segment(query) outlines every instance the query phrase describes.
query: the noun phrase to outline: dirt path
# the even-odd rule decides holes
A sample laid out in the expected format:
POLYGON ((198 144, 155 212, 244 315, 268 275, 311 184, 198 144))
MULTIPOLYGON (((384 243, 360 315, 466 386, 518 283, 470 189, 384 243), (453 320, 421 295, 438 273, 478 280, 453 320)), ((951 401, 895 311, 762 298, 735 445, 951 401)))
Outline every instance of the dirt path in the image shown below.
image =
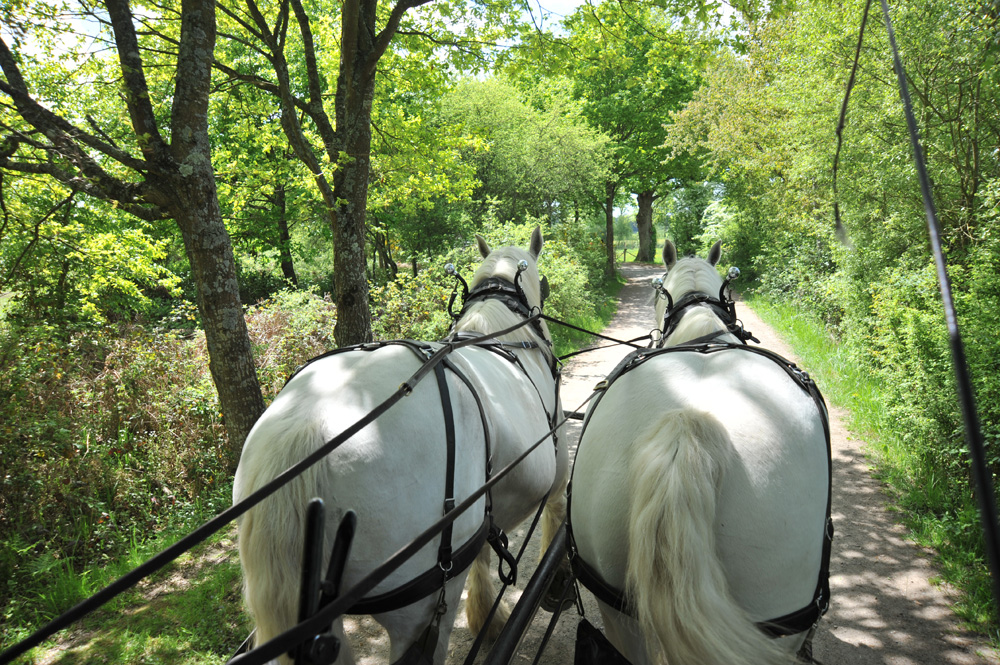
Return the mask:
MULTIPOLYGON (((843 411, 831 410, 834 479, 833 514, 836 530, 831 568, 832 606, 815 638, 815 657, 827 665, 977 665, 1000 662, 995 653, 989 653, 982 639, 962 631, 950 608, 953 601, 949 591, 932 585, 927 580, 935 575, 927 552, 905 540, 905 530, 893 520, 877 482, 871 478, 863 452, 864 443, 850 436, 842 423, 843 411)), ((662 271, 657 267, 626 264, 622 269, 630 282, 622 289, 620 309, 604 334, 620 339, 630 339, 648 332, 652 324, 649 279, 662 271)), ((564 367, 562 391, 564 406, 569 411, 582 403, 629 349, 625 347, 613 347, 575 357, 564 367)), ((572 665, 578 616, 571 610, 563 615, 539 663, 550 665, 572 665)), ((793 352, 745 306, 737 307, 744 324, 765 346, 796 362, 793 352)), ((540 611, 526 636, 514 663, 531 663, 548 623, 549 615, 540 611)), ((461 614, 449 647, 448 665, 463 663, 472 638, 461 614)), ((537 537, 529 546, 518 582, 522 585, 529 579, 537 557, 537 537)), ((600 618, 593 596, 583 591, 586 617, 600 628, 600 618)), ((574 453, 580 426, 574 422, 571 431, 571 449, 574 453)), ((357 624, 356 630, 373 638, 371 624, 357 624)), ((358 654, 360 663, 384 662, 358 654)), ((520 544, 522 532, 511 536, 513 543, 520 544)), ((511 603, 519 594, 515 588, 511 603)))

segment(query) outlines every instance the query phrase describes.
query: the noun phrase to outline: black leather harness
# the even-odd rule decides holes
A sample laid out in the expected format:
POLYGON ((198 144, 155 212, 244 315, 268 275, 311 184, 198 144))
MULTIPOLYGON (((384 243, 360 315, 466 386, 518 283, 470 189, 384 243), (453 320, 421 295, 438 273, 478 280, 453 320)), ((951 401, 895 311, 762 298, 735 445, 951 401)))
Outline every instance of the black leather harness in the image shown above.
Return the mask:
MULTIPOLYGON (((810 629, 828 609, 830 596, 829 581, 829 568, 834 531, 831 516, 831 494, 832 478, 830 433, 828 411, 824 400, 815 383, 808 374, 777 354, 763 348, 714 341, 701 343, 697 343, 654 349, 645 349, 631 352, 596 389, 601 391, 588 413, 592 415, 610 385, 624 374, 654 357, 669 353, 697 353, 708 354, 735 349, 760 355, 778 364, 794 382, 812 398, 821 416, 827 449, 828 473, 826 516, 821 562, 817 585, 812 601, 807 606, 783 616, 758 623, 758 628, 769 636, 774 638, 802 633, 810 629)), ((579 555, 572 533, 571 507, 572 479, 567 492, 567 532, 571 559, 576 578, 601 601, 620 612, 634 616, 635 612, 624 592, 612 586, 602 579, 598 572, 579 555)), ((589 420, 589 414, 584 423, 580 438, 581 442, 589 420)))
POLYGON ((727 331, 737 337, 744 345, 748 341, 760 342, 752 334, 744 329, 736 314, 735 303, 731 296, 726 296, 726 290, 732 280, 728 276, 720 288, 718 297, 714 297, 704 293, 695 291, 685 294, 675 304, 672 296, 662 285, 662 279, 658 280, 661 284, 657 287, 657 295, 668 300, 660 330, 659 346, 663 344, 680 323, 686 313, 693 307, 702 307, 709 308, 725 324, 727 331))
MULTIPOLYGON (((380 614, 403 608, 443 589, 448 580, 467 569, 472 564, 485 543, 489 542, 501 558, 501 577, 513 583, 516 573, 514 557, 506 550, 507 538, 493 522, 491 493, 487 492, 484 522, 474 535, 457 549, 452 548, 452 525, 447 526, 441 534, 437 564, 420 575, 392 590, 363 599, 350 608, 349 614, 380 614), (508 574, 503 573, 503 563, 508 565, 508 574)), ((447 355, 434 369, 441 401, 447 452, 444 509, 445 516, 455 508, 454 486, 456 462, 456 441, 454 413, 445 370, 449 370, 463 382, 476 401, 484 431, 486 458, 486 482, 492 477, 492 455, 488 424, 484 404, 473 384, 447 355)), ((508 309, 527 318, 533 314, 519 286, 499 278, 487 278, 464 298, 462 314, 471 302, 489 299, 500 300, 508 309)), ((414 341, 403 339, 362 344, 334 350, 313 358, 295 370, 289 381, 311 363, 332 355, 354 351, 370 352, 391 345, 399 345, 412 351, 422 363, 427 360, 444 344, 414 341)), ((518 367, 532 383, 549 423, 553 428, 558 414, 547 409, 542 394, 513 349, 542 349, 541 344, 534 342, 513 343, 494 341, 487 341, 475 346, 486 349, 518 367)), ((421 638, 408 650, 396 665, 421 665, 431 662, 437 641, 437 624, 440 614, 436 614, 421 638)), ((556 383, 556 399, 558 403, 558 368, 553 360, 548 364, 556 383)), ((453 333, 445 341, 478 336, 478 333, 453 333)), ((545 345, 551 345, 544 335, 540 324, 536 319, 532 324, 545 345)), ((557 446, 557 437, 553 430, 553 443, 557 446)))
MULTIPOLYGON (((452 529, 451 524, 442 532, 437 565, 410 581, 392 590, 362 600, 349 609, 349 614, 379 614, 402 608, 416 602, 440 589, 447 580, 468 568, 475 559, 486 540, 492 525, 491 502, 488 494, 483 524, 469 540, 455 550, 452 546, 452 529)), ((446 460, 444 515, 455 507, 454 487, 456 459, 456 439, 453 409, 445 369, 449 370, 465 384, 476 401, 483 427, 487 462, 485 480, 490 479, 492 458, 489 430, 483 403, 471 382, 450 358, 446 357, 434 369, 441 401, 445 428, 446 460)), ((391 345, 402 346, 413 352, 422 363, 438 349, 434 344, 409 340, 391 340, 341 348, 325 353, 310 360, 293 373, 289 381, 311 363, 330 356, 351 351, 371 352, 391 345)))

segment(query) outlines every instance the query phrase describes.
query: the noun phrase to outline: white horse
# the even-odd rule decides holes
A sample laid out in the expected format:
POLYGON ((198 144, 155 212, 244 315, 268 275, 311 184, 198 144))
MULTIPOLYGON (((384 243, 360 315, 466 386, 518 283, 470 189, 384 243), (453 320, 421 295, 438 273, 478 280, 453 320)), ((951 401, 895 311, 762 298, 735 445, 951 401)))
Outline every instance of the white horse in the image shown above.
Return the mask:
MULTIPOLYGON (((811 396, 777 361, 740 348, 739 328, 731 325, 713 307, 697 304, 690 306, 662 342, 667 348, 693 341, 716 347, 713 352, 652 350, 633 353, 627 371, 611 377, 598 403, 591 407, 575 460, 570 497, 570 523, 577 559, 597 579, 596 588, 607 637, 633 665, 666 661, 671 665, 766 665, 795 662, 806 633, 819 617, 816 594, 822 588, 829 489, 829 467, 824 406, 817 392, 811 396), (781 638, 766 637, 760 623, 784 624, 781 638)), ((693 257, 677 260, 675 247, 668 242, 662 255, 667 269, 662 289, 677 304, 719 295, 723 282, 714 266, 720 258, 720 244, 714 245, 707 260, 693 257)), ((665 297, 656 304, 657 321, 662 325, 668 304, 665 297)), ((681 315, 671 311, 672 323, 681 315)))
MULTIPOLYGON (((324 571, 338 522, 349 508, 357 513, 357 531, 341 588, 346 590, 442 516, 445 496, 446 438, 442 395, 433 373, 417 384, 412 393, 283 489, 248 512, 239 522, 239 549, 245 584, 245 600, 256 625, 256 644, 262 644, 297 623, 305 509, 311 497, 322 497, 328 508, 324 571)), ((524 326, 498 340, 504 347, 463 346, 448 356, 468 383, 449 370, 446 374, 455 431, 455 503, 459 503, 484 484, 487 474, 486 434, 489 438, 492 470, 501 469, 550 431, 553 414, 561 414, 548 330, 542 322, 538 327, 524 326)), ((403 345, 392 344, 335 353, 307 365, 282 390, 248 435, 235 479, 234 502, 238 502, 373 409, 421 366, 423 359, 403 345)), ((452 334, 497 332, 524 320, 524 310, 542 306, 540 280, 535 262, 544 240, 536 227, 528 251, 510 246, 494 251, 477 235, 483 262, 471 281, 472 294, 452 334), (481 283, 527 300, 520 312, 509 306, 510 300, 476 293, 481 283), (519 262, 528 266, 519 277, 521 292, 514 285, 519 262)), ((389 633, 392 663, 397 663, 425 632, 437 610, 444 610, 432 662, 443 663, 466 575, 470 589, 466 607, 471 630, 479 632, 495 596, 490 575, 490 547, 485 546, 470 569, 456 571, 445 587, 446 610, 439 605, 439 590, 402 607, 373 616, 389 633)), ((547 545, 564 517, 568 456, 563 435, 542 445, 492 490, 492 512, 496 525, 508 532, 533 512, 549 492, 543 521, 543 548, 547 545)), ((439 566, 437 538, 375 588, 373 595, 388 592, 439 566)), ((471 540, 484 523, 484 498, 455 521, 452 542, 455 550, 471 540)), ((332 628, 343 644, 337 663, 354 663, 339 619, 332 628)), ((507 616, 502 610, 489 628, 494 638, 507 616)))

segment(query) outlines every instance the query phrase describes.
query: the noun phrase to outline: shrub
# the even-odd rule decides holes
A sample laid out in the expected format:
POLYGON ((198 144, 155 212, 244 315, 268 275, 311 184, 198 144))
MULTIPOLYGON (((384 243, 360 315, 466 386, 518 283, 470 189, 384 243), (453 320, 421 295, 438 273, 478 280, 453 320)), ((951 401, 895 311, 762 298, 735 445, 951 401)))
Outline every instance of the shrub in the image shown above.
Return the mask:
MULTIPOLYGON (((182 337, 172 332, 123 325, 97 328, 0 327, 0 361, 6 370, 0 376, 0 479, 0 578, 8 581, 0 590, 0 616, 52 612, 79 598, 67 598, 57 603, 43 603, 31 590, 46 587, 48 572, 80 570, 119 557, 135 537, 142 540, 168 524, 192 526, 227 507, 231 499, 231 480, 238 458, 225 436, 202 334, 196 333, 182 337), (27 601, 34 610, 13 610, 27 601)), ((266 302, 247 311, 247 320, 265 396, 274 395, 297 365, 332 347, 333 304, 309 293, 279 292, 266 302)))

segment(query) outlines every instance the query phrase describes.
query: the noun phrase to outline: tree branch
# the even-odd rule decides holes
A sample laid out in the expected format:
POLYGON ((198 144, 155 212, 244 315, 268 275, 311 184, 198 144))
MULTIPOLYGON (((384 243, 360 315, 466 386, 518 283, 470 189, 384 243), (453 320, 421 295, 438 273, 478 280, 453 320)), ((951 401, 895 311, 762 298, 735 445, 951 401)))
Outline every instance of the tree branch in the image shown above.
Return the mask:
POLYGON ((254 25, 247 21, 233 10, 229 9, 226 5, 220 2, 217 6, 225 15, 229 17, 250 34, 259 40, 264 43, 268 43, 268 41, 263 33, 259 32, 254 25))
POLYGON ((302 6, 301 0, 291 0, 291 4, 302 35, 306 62, 310 96, 308 114, 316 125, 325 146, 328 158, 335 162, 339 152, 339 143, 337 134, 324 107, 314 43, 308 17, 302 6))
POLYGON ((167 148, 159 131, 150 99, 149 90, 143 69, 143 65, 133 22, 133 16, 127 0, 106 0, 114 34, 121 68, 127 92, 126 102, 134 130, 146 159, 158 163, 167 153, 167 148))
POLYGON ((403 16, 411 9, 427 4, 433 0, 400 0, 393 8, 384 28, 377 35, 371 52, 365 64, 365 78, 373 76, 378 62, 384 54, 396 33, 403 16))
MULTIPOLYGON (((94 148, 131 168, 141 171, 149 171, 151 167, 149 163, 134 158, 120 150, 106 144, 77 128, 64 119, 37 103, 22 89, 15 89, 0 79, 0 91, 8 95, 13 99, 18 112, 24 120, 47 136, 51 144, 32 142, 37 148, 64 158, 105 193, 102 198, 110 198, 124 202, 130 200, 132 195, 127 184, 111 176, 93 159, 80 148, 77 141, 94 148)), ((0 64, 10 80, 23 80, 13 63, 5 44, 0 39, 0 64)), ((19 138, 28 139, 19 133, 19 138)))
POLYGON ((179 163, 211 169, 211 149, 208 143, 208 110, 212 63, 216 34, 214 0, 182 0, 182 15, 181 36, 176 68, 176 81, 171 114, 172 153, 175 160, 179 163), (196 155, 199 163, 195 165, 192 160, 196 155))

